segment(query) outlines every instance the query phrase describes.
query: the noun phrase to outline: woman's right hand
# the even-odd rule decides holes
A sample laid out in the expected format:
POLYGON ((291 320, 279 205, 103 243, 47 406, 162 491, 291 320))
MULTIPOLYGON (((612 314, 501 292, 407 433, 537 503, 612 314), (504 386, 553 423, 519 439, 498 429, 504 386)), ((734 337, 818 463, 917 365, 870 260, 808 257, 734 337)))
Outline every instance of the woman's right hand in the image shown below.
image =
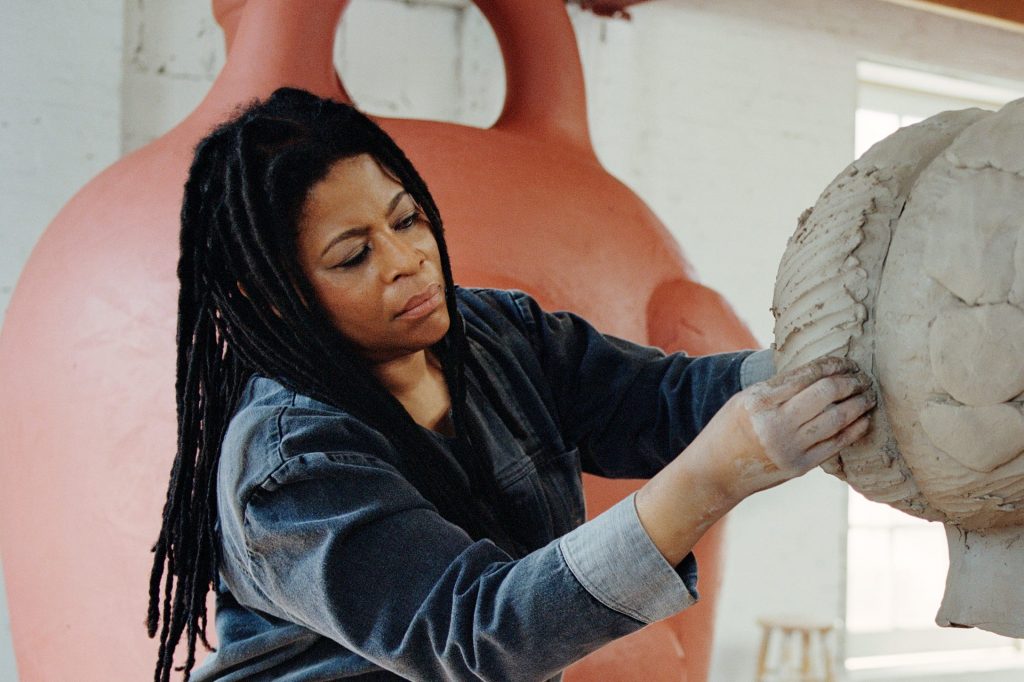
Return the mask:
POLYGON ((712 481, 724 492, 738 501, 751 494, 804 474, 866 435, 869 427, 868 413, 876 402, 870 379, 852 360, 826 356, 753 385, 732 397, 707 425, 697 438, 706 440, 712 461, 706 462, 712 481))
POLYGON ((639 519, 653 542, 671 564, 677 564, 711 525, 747 496, 801 475, 825 461, 866 434, 869 426, 867 414, 876 403, 870 379, 849 359, 822 358, 753 385, 733 396, 676 459, 638 490, 635 502, 639 519))

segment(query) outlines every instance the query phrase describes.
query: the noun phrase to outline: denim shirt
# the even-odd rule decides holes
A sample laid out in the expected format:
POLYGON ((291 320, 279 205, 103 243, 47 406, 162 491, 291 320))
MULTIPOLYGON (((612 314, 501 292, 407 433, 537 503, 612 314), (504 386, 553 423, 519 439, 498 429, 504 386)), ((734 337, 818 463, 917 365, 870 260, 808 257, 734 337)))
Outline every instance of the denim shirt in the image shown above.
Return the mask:
POLYGON ((564 667, 606 643, 680 611, 697 600, 697 570, 692 554, 675 568, 664 559, 640 524, 632 495, 586 524, 581 471, 608 477, 649 478, 674 458, 735 391, 770 374, 770 357, 745 352, 690 358, 603 335, 574 314, 544 312, 522 292, 459 288, 457 296, 470 350, 466 363, 468 409, 485 441, 475 444, 491 466, 499 493, 492 502, 518 540, 532 551, 514 558, 488 540, 473 541, 461 528, 445 520, 393 464, 397 459, 388 438, 342 410, 288 390, 270 378, 251 377, 223 440, 217 483, 221 556, 216 618, 219 648, 193 674, 194 680, 477 680, 540 680, 557 678, 564 667))

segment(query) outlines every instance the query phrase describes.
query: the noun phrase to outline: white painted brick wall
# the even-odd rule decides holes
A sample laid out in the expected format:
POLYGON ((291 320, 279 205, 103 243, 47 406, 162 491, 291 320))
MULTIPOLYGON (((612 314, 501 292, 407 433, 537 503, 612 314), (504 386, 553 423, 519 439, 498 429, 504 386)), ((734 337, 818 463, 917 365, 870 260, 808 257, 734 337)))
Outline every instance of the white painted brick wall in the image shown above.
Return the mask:
POLYGON ((213 18, 209 2, 193 0, 188 2, 146 2, 142 0, 125 0, 124 16, 123 86, 119 95, 123 110, 122 147, 125 153, 137 149, 168 130, 190 113, 205 95, 224 62, 224 46, 223 33, 213 18))
POLYGON ((122 0, 92 0, 69 5, 55 1, 9 0, 4 4, 4 21, 0 23, 0 85, 3 95, 0 101, 0 238, 0 314, 6 309, 15 281, 39 235, 58 210, 84 183, 119 156, 121 59, 122 47, 122 0))
MULTIPOLYGON (((721 291, 764 344, 770 340, 772 322, 768 310, 776 266, 798 215, 851 158, 856 60, 868 58, 951 73, 1024 81, 1024 42, 1021 35, 934 16, 873 0, 656 0, 632 9, 632 22, 604 19, 570 8, 587 79, 592 134, 598 154, 607 167, 639 193, 677 236, 705 283, 721 291)), ((204 0, 175 3, 105 0, 66 4, 11 0, 0 35, 5 100, 0 106, 0 151, 4 215, 0 260, 0 308, 38 234, 75 189, 123 151, 130 151, 165 132, 200 101, 223 62, 222 41, 204 0)), ((816 471, 802 479, 753 497, 732 514, 728 533, 725 583, 719 609, 712 682, 752 680, 759 615, 782 612, 830 618, 841 616, 844 598, 845 486, 816 471)), ((496 40, 477 10, 463 0, 352 0, 339 36, 335 59, 353 99, 374 114, 434 118, 489 126, 500 112, 505 85, 496 40)), ((0 642, 0 680, 14 679, 9 642, 0 642)))
POLYGON ((464 9, 441 5, 392 2, 361 2, 356 0, 345 11, 336 48, 336 58, 342 80, 352 97, 365 109, 387 116, 409 116, 414 113, 419 118, 462 121, 460 65, 463 54, 462 46, 464 9))

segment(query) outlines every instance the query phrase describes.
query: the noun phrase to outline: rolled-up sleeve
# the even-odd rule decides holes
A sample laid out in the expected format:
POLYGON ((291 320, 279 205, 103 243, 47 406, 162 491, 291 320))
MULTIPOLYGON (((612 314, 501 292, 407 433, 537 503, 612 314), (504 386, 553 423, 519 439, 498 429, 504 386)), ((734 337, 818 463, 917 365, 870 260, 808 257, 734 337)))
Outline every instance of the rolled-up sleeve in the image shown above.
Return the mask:
POLYGON ((691 605, 697 600, 697 568, 692 552, 676 568, 672 567, 658 550, 641 524, 635 506, 635 494, 631 494, 591 521, 562 537, 559 544, 568 567, 586 590, 605 606, 648 624, 666 618, 691 605))

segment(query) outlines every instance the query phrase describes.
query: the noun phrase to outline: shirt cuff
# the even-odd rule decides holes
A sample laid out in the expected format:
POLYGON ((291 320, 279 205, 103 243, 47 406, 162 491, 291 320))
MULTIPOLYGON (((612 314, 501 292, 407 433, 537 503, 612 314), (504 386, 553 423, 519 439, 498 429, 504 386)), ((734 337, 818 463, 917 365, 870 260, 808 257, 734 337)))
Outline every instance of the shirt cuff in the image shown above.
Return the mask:
POLYGON ((584 588, 596 599, 607 607, 644 623, 651 623, 672 615, 696 602, 698 596, 696 590, 697 573, 696 562, 691 552, 676 569, 671 566, 658 550, 641 524, 635 508, 634 493, 591 521, 575 529, 561 538, 559 546, 567 566, 584 588))
POLYGON ((742 362, 740 370, 740 380, 742 388, 746 388, 755 383, 769 379, 775 374, 775 370, 773 358, 774 351, 770 349, 764 349, 752 353, 745 358, 742 362))

